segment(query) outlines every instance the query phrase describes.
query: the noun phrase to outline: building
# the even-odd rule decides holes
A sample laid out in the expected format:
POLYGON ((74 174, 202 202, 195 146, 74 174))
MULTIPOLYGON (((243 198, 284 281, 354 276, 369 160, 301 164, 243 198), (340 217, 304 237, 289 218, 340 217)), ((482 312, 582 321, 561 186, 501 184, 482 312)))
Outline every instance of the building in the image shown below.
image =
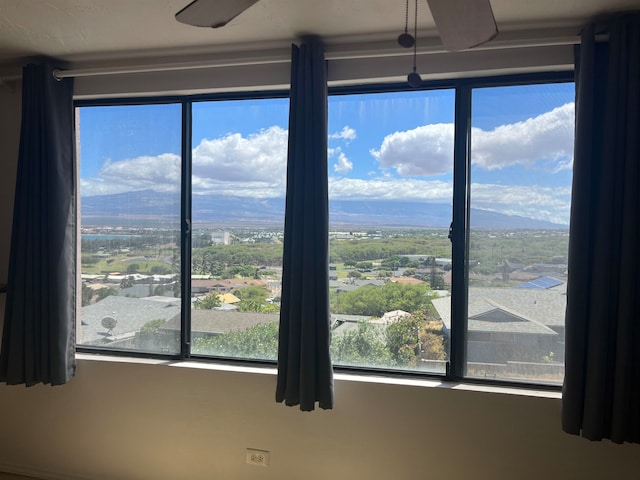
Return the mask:
MULTIPOLYGON (((550 289, 470 287, 468 297, 468 324, 467 341, 469 369, 482 375, 509 376, 508 372, 512 373, 511 378, 518 373, 541 377, 542 375, 561 380, 563 371, 561 362, 564 357, 564 308, 566 304, 566 285, 562 284, 550 289)), ((451 296, 433 299, 433 304, 442 320, 445 334, 451 330, 451 296)))
POLYGON ((93 304, 82 307, 81 319, 82 318, 81 340, 83 344, 98 345, 108 342, 131 340, 135 335, 147 322, 160 319, 167 321, 180 312, 180 300, 173 297, 150 296, 139 298, 111 295, 93 304), (113 327, 106 328, 103 321, 105 317, 114 318, 113 327))
MULTIPOLYGON (((472 385, 447 385, 437 381, 336 374, 336 410, 304 414, 274 402, 275 380, 273 369, 230 364, 115 358, 81 355, 76 378, 63 387, 36 387, 0 386, 0 470, 51 479, 273 479, 339 480, 361 478, 369 480, 423 478, 499 480, 634 478, 638 467, 639 446, 594 443, 560 432, 560 392, 494 389, 485 391, 472 385), (271 465, 265 469, 245 464, 247 447, 271 451, 271 465)), ((358 75, 374 83, 388 79, 383 69, 395 69, 398 82, 411 70, 411 56, 385 57, 383 50, 402 31, 405 2, 394 0, 261 0, 224 30, 192 29, 174 23, 173 15, 190 0, 0 1, 0 67, 16 65, 18 57, 35 54, 58 56, 86 67, 212 59, 230 66, 191 72, 183 71, 76 80, 77 95, 87 97, 100 91, 116 97, 124 84, 132 95, 168 93, 181 89, 198 92, 234 87, 244 91, 257 87, 284 88, 290 78, 285 64, 267 62, 268 54, 261 55, 262 66, 254 69, 239 60, 254 59, 264 48, 286 50, 299 33, 313 32, 328 36, 333 81, 356 82, 358 75), (345 60, 351 43, 360 50, 379 53, 377 64, 360 57, 345 60)), ((500 52, 435 53, 419 63, 434 79, 455 75, 468 76, 492 68, 497 73, 565 68, 573 53, 547 45, 568 29, 575 34, 586 18, 604 11, 639 6, 636 0, 546 1, 492 0, 498 23, 514 38, 522 26, 538 31, 544 47, 500 52)), ((0 184, 0 275, 6 280, 20 121, 20 88, 4 80, 0 90, 0 141, 2 148, 0 184)), ((418 45, 438 50, 425 2, 419 2, 421 30, 433 36, 418 45)))
POLYGON ((230 232, 224 231, 225 232, 219 231, 221 232, 213 232, 211 235, 211 241, 213 245, 227 245, 231 244, 231 236, 230 232))

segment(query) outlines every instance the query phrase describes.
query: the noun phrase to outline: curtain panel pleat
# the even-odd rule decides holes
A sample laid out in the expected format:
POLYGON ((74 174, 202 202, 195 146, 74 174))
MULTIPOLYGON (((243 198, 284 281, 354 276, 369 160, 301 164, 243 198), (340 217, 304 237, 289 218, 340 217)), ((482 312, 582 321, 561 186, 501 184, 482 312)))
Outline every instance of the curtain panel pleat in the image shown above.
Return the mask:
POLYGON ((635 13, 590 25, 584 29, 576 60, 576 127, 569 255, 569 273, 567 290, 565 374, 562 405, 562 425, 565 432, 596 440, 609 439, 615 442, 640 442, 640 275, 640 232, 638 227, 640 209, 640 14, 635 13), (598 33, 608 33, 608 42, 596 43, 598 33))
POLYGON ((0 360, 0 380, 9 384, 23 384, 30 386, 39 383, 57 385, 66 383, 75 373, 76 255, 76 183, 74 147, 73 79, 57 80, 53 76, 53 66, 46 63, 26 65, 23 70, 22 99, 22 120, 14 206, 6 303, 0 360))
POLYGON ((328 268, 327 87, 323 43, 317 38, 308 38, 300 46, 292 45, 289 133, 283 264, 276 400, 290 406, 300 405, 302 411, 314 410, 316 401, 321 409, 333 408, 333 374, 330 353, 330 328, 328 268))

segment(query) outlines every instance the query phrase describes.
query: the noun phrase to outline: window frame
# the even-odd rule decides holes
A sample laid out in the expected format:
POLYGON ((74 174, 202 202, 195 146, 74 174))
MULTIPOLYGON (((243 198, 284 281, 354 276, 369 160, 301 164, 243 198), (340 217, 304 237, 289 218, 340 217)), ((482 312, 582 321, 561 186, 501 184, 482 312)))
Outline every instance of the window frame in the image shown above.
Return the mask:
MULTIPOLYGON (((451 305, 451 332, 449 357, 444 375, 430 372, 338 365, 333 366, 336 372, 369 375, 418 378, 483 385, 561 391, 561 385, 532 382, 466 377, 467 355, 468 254, 470 241, 469 214, 470 210, 471 128, 472 94, 476 88, 517 86, 574 82, 574 70, 554 71, 426 81, 419 88, 413 88, 404 83, 387 83, 328 87, 328 96, 450 89, 455 91, 452 219, 449 234, 452 247, 452 271, 451 298, 456 300, 451 305)), ((185 360, 212 363, 274 367, 275 361, 191 354, 191 304, 183 299, 191 299, 191 239, 192 203, 191 194, 192 138, 192 104, 202 102, 288 98, 289 90, 217 93, 213 94, 183 95, 74 100, 74 108, 101 106, 128 106, 175 103, 181 105, 181 211, 180 218, 181 258, 181 314, 180 353, 169 354, 81 345, 77 345, 76 352, 83 353, 177 361, 185 360)))

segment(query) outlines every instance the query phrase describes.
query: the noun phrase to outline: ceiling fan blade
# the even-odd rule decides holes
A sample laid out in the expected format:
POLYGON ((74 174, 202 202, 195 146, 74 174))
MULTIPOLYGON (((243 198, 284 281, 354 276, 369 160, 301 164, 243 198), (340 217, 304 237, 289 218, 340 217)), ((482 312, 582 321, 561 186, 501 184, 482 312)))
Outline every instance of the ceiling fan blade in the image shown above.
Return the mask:
POLYGON ((195 0, 177 13, 175 17, 179 22, 194 26, 214 28, 218 28, 223 26, 257 2, 259 0, 195 0))
POLYGON ((497 26, 489 0, 427 0, 443 45, 447 50, 456 51, 471 48, 482 44, 494 38, 498 32, 497 26))

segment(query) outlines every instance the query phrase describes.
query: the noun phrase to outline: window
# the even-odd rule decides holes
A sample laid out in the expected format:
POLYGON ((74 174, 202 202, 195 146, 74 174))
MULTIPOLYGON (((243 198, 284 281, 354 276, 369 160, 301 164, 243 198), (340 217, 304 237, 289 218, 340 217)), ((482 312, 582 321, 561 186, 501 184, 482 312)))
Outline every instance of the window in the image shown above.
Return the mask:
POLYGON ((180 352, 180 332, 164 327, 180 319, 182 304, 180 283, 181 261, 180 225, 181 159, 181 104, 166 104, 103 106, 89 106, 77 108, 76 115, 80 179, 82 306, 78 335, 78 345, 173 354, 180 352))
MULTIPOLYGON (((570 205, 574 123, 573 83, 474 88, 472 100, 470 219, 468 269, 467 376, 538 382, 562 383, 564 369, 564 315, 566 303, 569 209, 570 205)), ((444 300, 436 300, 436 307, 445 309, 444 300)))
POLYGON ((283 233, 287 143, 288 99, 275 98, 204 101, 166 104, 82 106, 77 109, 81 187, 82 282, 83 300, 79 341, 81 346, 138 352, 172 354, 184 353, 184 344, 191 343, 191 354, 272 360, 276 357, 283 233), (183 136, 192 129, 190 156, 182 161, 183 136), (181 212, 190 229, 181 230, 181 212))
POLYGON ((334 364, 419 371, 445 374, 449 340, 432 302, 441 296, 449 297, 451 285, 451 244, 447 236, 452 214, 453 137, 455 91, 449 88, 426 91, 403 91, 332 96, 329 101, 330 282, 332 345, 332 356, 334 364))
MULTIPOLYGON (((566 74, 539 75, 434 83, 421 90, 409 90, 405 85, 333 89, 329 99, 330 298, 333 360, 336 366, 530 383, 559 384, 563 374, 564 315, 573 134, 573 85, 566 74)), ((84 347, 158 355, 275 360, 277 351, 287 154, 288 100, 279 94, 269 97, 203 97, 104 104, 78 103, 78 147, 81 169, 81 210, 83 302, 79 344, 84 347)))
POLYGON ((272 360, 276 359, 282 267, 288 119, 288 99, 272 99, 198 102, 193 104, 192 207, 191 337, 193 354, 272 360))

